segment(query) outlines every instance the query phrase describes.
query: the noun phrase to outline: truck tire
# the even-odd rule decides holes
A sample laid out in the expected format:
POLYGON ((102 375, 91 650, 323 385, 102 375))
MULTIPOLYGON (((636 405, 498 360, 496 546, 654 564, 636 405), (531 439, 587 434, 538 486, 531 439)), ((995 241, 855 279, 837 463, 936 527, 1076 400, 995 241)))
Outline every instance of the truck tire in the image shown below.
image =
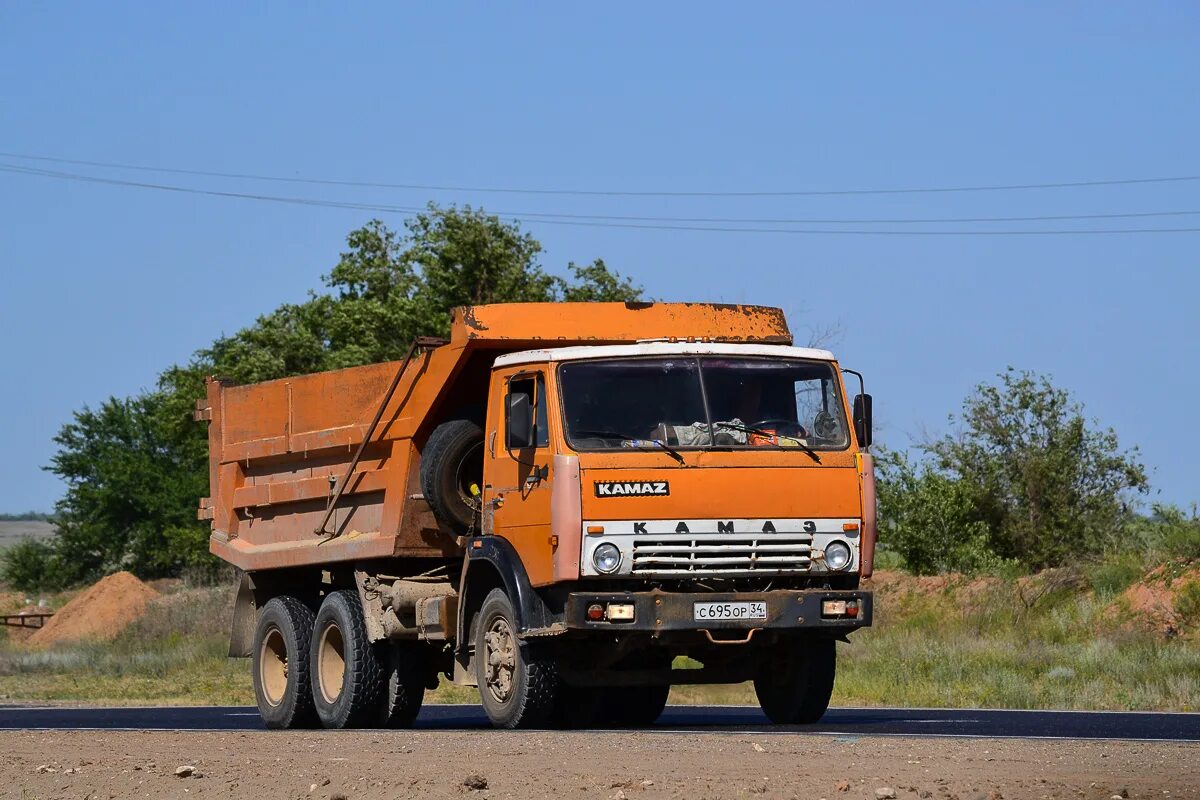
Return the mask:
POLYGON ((466 535, 477 525, 480 508, 480 498, 471 492, 472 484, 482 487, 484 436, 482 428, 475 422, 465 419, 456 419, 444 422, 435 428, 422 451, 420 466, 420 476, 423 495, 439 522, 454 535, 466 535))
POLYGON ((366 633, 363 609, 356 591, 340 590, 328 594, 316 615, 311 642, 311 672, 312 694, 318 718, 324 727, 335 729, 377 726, 380 722, 380 710, 385 701, 386 657, 380 647, 370 642, 366 633))
POLYGON ((606 689, 602 687, 587 687, 575 686, 563 683, 558 688, 556 696, 555 727, 566 729, 584 729, 596 727, 603 724, 602 713, 606 689))
POLYGON ((670 685, 610 687, 605 690, 605 702, 601 714, 602 721, 611 727, 647 727, 654 724, 665 708, 670 690, 670 685))
POLYGON ((310 641, 313 629, 314 613, 304 604, 292 596, 280 596, 270 600, 264 605, 254 632, 252 659, 252 680, 260 715, 268 729, 312 728, 316 726, 317 720, 309 678, 310 656, 310 641))
POLYGON ((386 645, 387 668, 379 722, 381 726, 392 728, 406 728, 412 725, 419 713, 422 706, 428 669, 428 654, 426 645, 415 642, 399 642, 386 645))
POLYGON ((550 727, 556 719, 556 697, 560 684, 556 661, 545 652, 528 643, 523 644, 517 639, 515 617, 511 601, 502 589, 493 589, 486 597, 476 618, 474 641, 477 680, 483 707, 494 726, 508 729, 550 727))
POLYGON ((802 643, 792 643, 781 646, 753 683, 761 708, 774 724, 809 724, 817 722, 824 714, 828 707, 834 683, 836 668, 836 642, 832 639, 820 639, 802 643))

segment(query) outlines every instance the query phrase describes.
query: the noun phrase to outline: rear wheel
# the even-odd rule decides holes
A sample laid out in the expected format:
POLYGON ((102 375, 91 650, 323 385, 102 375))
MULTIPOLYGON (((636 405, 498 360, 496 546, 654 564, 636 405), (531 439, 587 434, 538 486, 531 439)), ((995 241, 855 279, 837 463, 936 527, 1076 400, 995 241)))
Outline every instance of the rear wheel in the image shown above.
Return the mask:
POLYGON ((380 647, 370 642, 366 633, 363 610, 356 591, 340 590, 327 595, 316 616, 311 643, 311 678, 313 699, 317 714, 323 726, 327 728, 371 727, 380 724, 381 709, 387 699, 385 695, 386 658, 380 647))
POLYGON ((556 697, 560 684, 556 662, 549 654, 519 640, 512 603, 502 589, 494 589, 486 596, 477 618, 474 635, 476 672, 482 705, 493 725, 504 728, 525 728, 548 727, 555 721, 556 697))
POLYGON ((779 647, 754 682, 755 691, 763 711, 772 722, 778 724, 807 724, 817 722, 827 710, 832 692, 836 669, 836 642, 831 639, 819 639, 800 643, 790 643, 779 647))
POLYGON ((386 645, 386 672, 380 719, 380 724, 385 727, 402 728, 411 726, 418 715, 422 706, 428 667, 428 649, 425 645, 414 642, 403 642, 386 645))
POLYGON ((294 596, 280 596, 270 600, 264 606, 255 631, 252 661, 252 677, 258 708, 266 727, 272 729, 311 728, 317 723, 309 677, 310 647, 314 616, 312 611, 294 596))

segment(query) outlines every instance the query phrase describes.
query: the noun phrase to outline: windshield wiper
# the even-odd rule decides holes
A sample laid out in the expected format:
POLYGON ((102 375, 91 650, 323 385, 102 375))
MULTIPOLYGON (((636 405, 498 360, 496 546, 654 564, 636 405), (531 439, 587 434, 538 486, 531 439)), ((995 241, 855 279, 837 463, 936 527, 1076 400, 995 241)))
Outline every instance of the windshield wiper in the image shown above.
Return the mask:
POLYGON ((675 449, 660 440, 655 439, 651 440, 639 439, 641 440, 630 440, 637 442, 637 444, 629 445, 628 449, 647 451, 657 448, 659 448, 668 454, 682 466, 686 463, 684 457, 675 449))
POLYGON ((662 449, 682 466, 686 463, 684 457, 675 449, 658 439, 645 439, 624 433, 606 430, 582 429, 573 432, 578 435, 592 434, 605 438, 618 438, 622 440, 622 447, 628 449, 647 451, 655 449, 662 449), (632 444, 624 444, 628 441, 632 444))
POLYGON ((819 464, 821 460, 818 454, 802 439, 792 436, 759 428, 741 425, 734 422, 713 422, 713 427, 721 427, 733 429, 750 434, 787 439, 796 443, 799 448, 819 464))

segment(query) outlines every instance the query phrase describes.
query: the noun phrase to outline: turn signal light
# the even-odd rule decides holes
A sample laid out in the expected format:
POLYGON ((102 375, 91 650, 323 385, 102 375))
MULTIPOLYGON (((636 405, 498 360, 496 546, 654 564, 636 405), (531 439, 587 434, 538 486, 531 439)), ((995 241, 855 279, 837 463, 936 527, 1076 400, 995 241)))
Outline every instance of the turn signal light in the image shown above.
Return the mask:
POLYGON ((852 617, 857 617, 859 612, 859 605, 855 602, 847 602, 845 612, 847 616, 852 617))
POLYGON ((635 606, 631 603, 609 603, 607 607, 607 618, 611 621, 625 621, 632 622, 635 617, 635 606))
POLYGON ((586 613, 587 619, 590 621, 601 621, 604 619, 605 611, 604 607, 598 603, 593 603, 588 606, 586 613))
POLYGON ((847 612, 847 605, 846 601, 836 600, 825 600, 822 604, 822 616, 829 617, 844 616, 847 612))

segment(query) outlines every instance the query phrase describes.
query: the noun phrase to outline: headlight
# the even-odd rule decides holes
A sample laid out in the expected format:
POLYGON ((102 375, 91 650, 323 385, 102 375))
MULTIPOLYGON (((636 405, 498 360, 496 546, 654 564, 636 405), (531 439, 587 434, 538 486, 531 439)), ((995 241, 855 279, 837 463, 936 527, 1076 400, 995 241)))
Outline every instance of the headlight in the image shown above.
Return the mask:
POLYGON ((616 571, 620 565, 622 557, 619 549, 614 545, 610 543, 604 543, 595 548, 592 558, 593 564, 596 570, 601 573, 608 574, 616 571))
POLYGON ((825 549, 825 561, 828 568, 832 571, 839 571, 844 569, 851 563, 851 552, 849 547, 846 543, 839 541, 835 541, 828 544, 825 549))

